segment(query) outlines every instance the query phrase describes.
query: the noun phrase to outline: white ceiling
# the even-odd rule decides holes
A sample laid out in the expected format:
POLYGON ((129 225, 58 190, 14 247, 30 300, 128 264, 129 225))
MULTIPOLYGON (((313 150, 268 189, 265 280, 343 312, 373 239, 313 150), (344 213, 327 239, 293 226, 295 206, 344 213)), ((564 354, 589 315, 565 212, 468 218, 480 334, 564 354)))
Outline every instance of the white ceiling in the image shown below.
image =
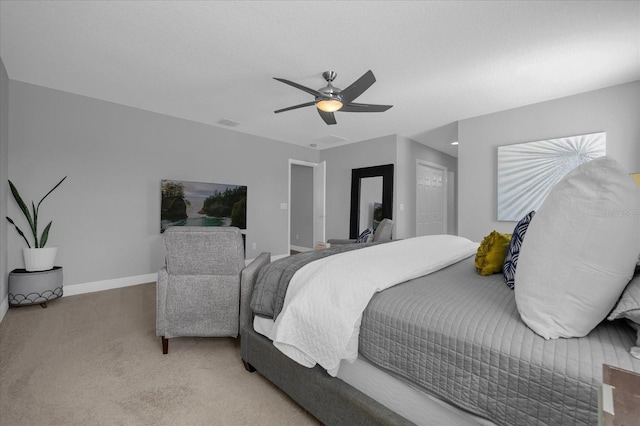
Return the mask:
POLYGON ((8 72, 9 78, 221 127, 221 119, 240 123, 235 130, 304 146, 316 143, 318 149, 397 133, 455 156, 457 152, 448 139, 428 144, 424 134, 432 129, 463 119, 640 79, 640 1, 631 1, 231 1, 0 1, 0 55, 8 72), (395 105, 385 113, 336 113, 338 125, 326 126, 312 106, 274 115, 274 110, 313 100, 311 95, 272 79, 277 76, 317 89, 325 85, 320 73, 333 69, 339 74, 333 85, 344 88, 371 68, 378 81, 355 102, 395 105))

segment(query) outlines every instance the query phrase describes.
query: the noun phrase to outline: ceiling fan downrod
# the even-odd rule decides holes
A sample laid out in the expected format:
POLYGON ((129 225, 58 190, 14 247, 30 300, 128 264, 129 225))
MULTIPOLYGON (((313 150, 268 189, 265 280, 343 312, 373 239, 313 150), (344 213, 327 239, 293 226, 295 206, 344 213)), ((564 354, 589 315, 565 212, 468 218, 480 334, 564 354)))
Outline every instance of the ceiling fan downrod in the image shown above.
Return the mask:
POLYGON ((332 100, 341 101, 341 97, 339 95, 341 89, 333 86, 332 81, 337 77, 337 73, 333 71, 325 71, 322 75, 327 82, 327 86, 317 90, 325 97, 317 97, 315 101, 328 100, 332 100))
POLYGON ((337 73, 334 71, 326 71, 322 73, 323 78, 330 84, 331 84, 333 80, 337 77, 337 73))

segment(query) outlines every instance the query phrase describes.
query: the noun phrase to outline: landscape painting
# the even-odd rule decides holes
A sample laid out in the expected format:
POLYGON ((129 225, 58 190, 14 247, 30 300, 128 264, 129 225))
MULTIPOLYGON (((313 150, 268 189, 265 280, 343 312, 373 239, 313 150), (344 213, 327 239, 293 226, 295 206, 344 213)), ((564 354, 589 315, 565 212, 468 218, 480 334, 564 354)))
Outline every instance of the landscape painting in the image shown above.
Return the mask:
POLYGON ((171 226, 233 226, 246 230, 246 211, 247 187, 240 185, 194 182, 162 179, 161 184, 161 233, 171 226))

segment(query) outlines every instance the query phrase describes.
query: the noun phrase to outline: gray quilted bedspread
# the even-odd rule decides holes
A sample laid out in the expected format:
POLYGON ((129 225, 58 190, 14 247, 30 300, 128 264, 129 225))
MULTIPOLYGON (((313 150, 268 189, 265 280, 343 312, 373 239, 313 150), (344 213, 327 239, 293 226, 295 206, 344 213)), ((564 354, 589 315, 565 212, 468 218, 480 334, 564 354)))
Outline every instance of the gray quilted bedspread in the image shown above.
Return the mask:
POLYGON ((314 250, 283 258, 273 262, 267 265, 260 270, 252 295, 250 307, 255 314, 261 316, 275 319, 281 311, 283 306, 286 293, 290 280, 298 269, 315 260, 335 254, 362 248, 369 247, 379 243, 372 243, 368 244, 351 244, 335 246, 321 250, 314 250))
POLYGON ((445 400, 502 425, 597 425, 598 389, 601 384, 602 364, 606 363, 640 373, 640 361, 631 357, 629 351, 635 340, 635 332, 623 322, 604 321, 586 337, 545 341, 528 328, 519 317, 513 292, 505 285, 501 274, 483 277, 476 274, 472 257, 433 274, 413 280, 374 295, 363 316, 359 344, 360 354, 375 364, 445 400))

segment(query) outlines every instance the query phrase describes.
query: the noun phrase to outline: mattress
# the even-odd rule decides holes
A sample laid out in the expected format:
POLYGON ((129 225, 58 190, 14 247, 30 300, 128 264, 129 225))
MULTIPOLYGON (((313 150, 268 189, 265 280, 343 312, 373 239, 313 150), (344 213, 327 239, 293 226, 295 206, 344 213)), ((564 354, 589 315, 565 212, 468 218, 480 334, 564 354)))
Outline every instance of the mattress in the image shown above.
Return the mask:
POLYGON ((514 293, 505 285, 501 274, 484 277, 476 274, 472 257, 426 276, 418 278, 378 293, 372 298, 363 315, 360 331, 359 346, 360 355, 374 365, 446 401, 502 425, 597 425, 598 389, 601 383, 603 363, 609 364, 640 373, 640 361, 630 357, 629 350, 635 341, 635 332, 622 321, 605 321, 584 338, 546 340, 531 331, 520 319, 515 302, 514 293))

